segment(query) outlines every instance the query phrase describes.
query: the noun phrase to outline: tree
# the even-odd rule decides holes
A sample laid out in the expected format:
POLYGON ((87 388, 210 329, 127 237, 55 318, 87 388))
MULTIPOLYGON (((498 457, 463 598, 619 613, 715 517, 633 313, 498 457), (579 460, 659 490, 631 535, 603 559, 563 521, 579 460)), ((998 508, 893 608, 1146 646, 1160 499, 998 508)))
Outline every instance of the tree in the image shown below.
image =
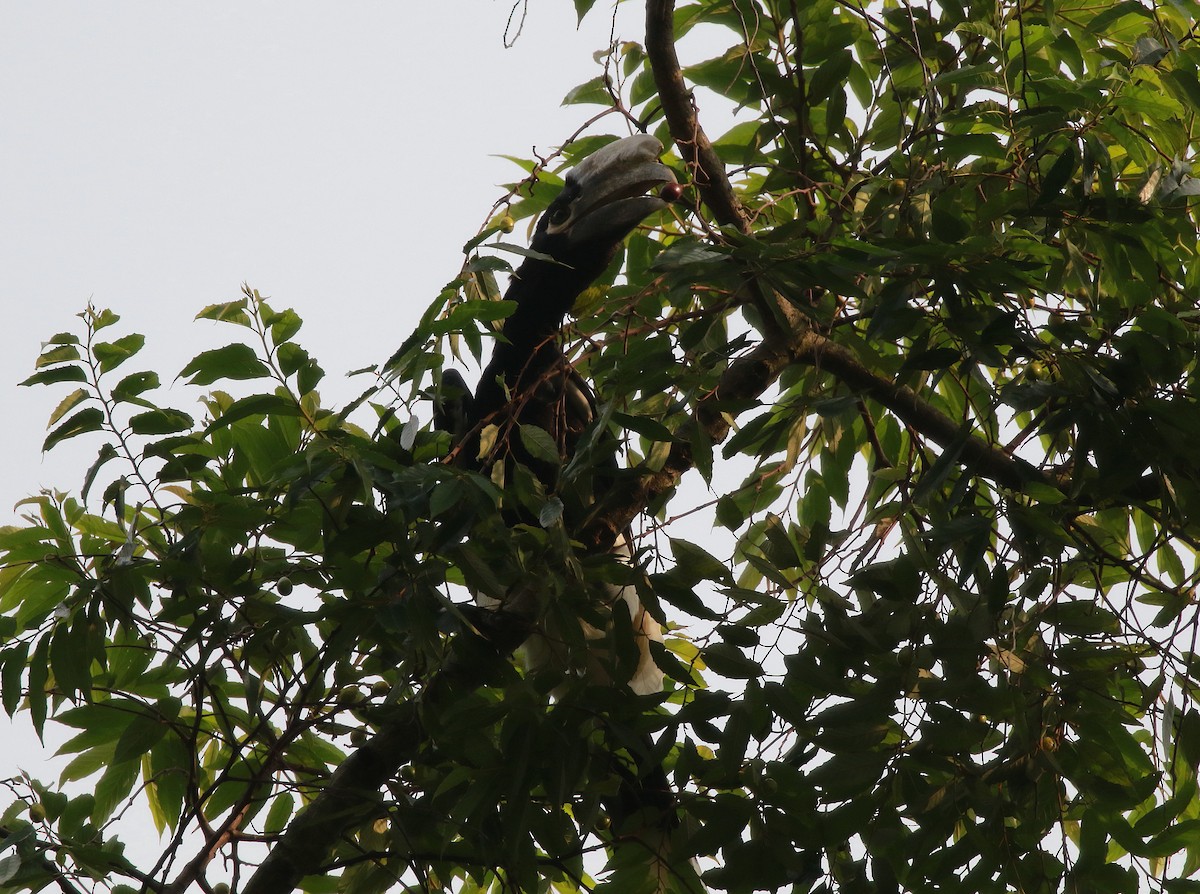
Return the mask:
MULTIPOLYGON (((630 239, 622 260, 577 305, 567 345, 603 402, 598 428, 622 437, 624 469, 586 524, 569 531, 532 476, 507 482, 503 498, 539 509, 543 525, 508 525, 492 481, 443 463, 449 440, 425 421, 449 354, 486 351, 502 260, 481 250, 554 195, 556 159, 539 161, 466 248, 468 261, 359 399, 340 409, 320 405, 320 366, 295 340, 301 320, 253 293, 201 312, 243 337, 188 362, 182 374, 207 393, 203 421, 155 401, 156 373, 127 371, 142 336, 109 336, 116 314, 89 308, 82 333, 52 337, 27 384, 66 385, 45 446, 97 431, 103 444, 78 493, 30 497, 25 525, 0 531, 0 663, 5 711, 77 729, 61 784, 10 779, 0 882, 16 888, 183 890, 225 877, 240 891, 434 889, 645 888, 645 860, 614 844, 599 804, 647 733, 679 791, 674 856, 698 855, 709 890, 1185 891, 1200 888, 1200 732, 1195 665, 1200 494, 1196 348, 1200 324, 1193 134, 1200 97, 1194 2, 860 4, 835 0, 648 0, 646 41, 612 46, 602 75, 566 98, 601 105, 610 131, 626 120, 672 144, 685 202, 630 239), (550 701, 551 679, 520 673, 511 657, 531 619, 471 611, 462 584, 493 595, 535 584, 545 611, 584 612, 585 580, 628 582, 675 627, 658 659, 671 681, 660 699, 579 684, 550 701), (147 806, 164 839, 157 865, 135 865, 123 855, 118 820, 130 802, 147 806), (681 67, 674 42, 700 26, 728 37, 723 55, 681 67), (735 104, 735 126, 710 140, 700 113, 717 93, 735 104), (639 524, 633 568, 605 555, 617 533, 639 524), (715 533, 684 538, 685 520, 715 533)), ((587 155, 602 139, 587 135, 563 148, 567 161, 587 155)), ((668 886, 695 887, 683 870, 668 886)))

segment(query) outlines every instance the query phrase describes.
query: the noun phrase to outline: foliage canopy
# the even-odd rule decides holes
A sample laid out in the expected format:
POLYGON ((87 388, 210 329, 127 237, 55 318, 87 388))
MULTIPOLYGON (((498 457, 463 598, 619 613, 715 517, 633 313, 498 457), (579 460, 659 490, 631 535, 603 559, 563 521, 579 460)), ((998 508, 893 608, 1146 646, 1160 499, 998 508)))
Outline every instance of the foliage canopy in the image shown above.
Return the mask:
POLYGON ((302 321, 252 292, 198 315, 231 325, 232 343, 192 359, 181 374, 202 392, 203 419, 159 402, 157 373, 132 368, 143 341, 108 310, 88 309, 80 333, 53 336, 26 383, 71 389, 52 412, 46 448, 86 434, 102 444, 78 494, 44 493, 24 501, 25 523, 0 531, 0 677, 5 711, 76 730, 60 780, 9 779, 0 844, 0 884, 20 889, 180 891, 226 878, 240 891, 436 889, 637 890, 646 868, 611 843, 599 803, 614 785, 610 759, 652 734, 679 792, 678 854, 697 854, 709 890, 1187 891, 1200 889, 1197 543, 1200 533, 1196 127, 1200 82, 1197 2, 859 4, 848 0, 648 0, 646 41, 612 46, 600 77, 569 92, 567 102, 604 105, 610 131, 628 121, 670 144, 686 200, 631 238, 618 269, 580 301, 567 344, 604 405, 599 425, 621 435, 625 472, 584 529, 569 531, 532 475, 507 482, 502 498, 532 507, 543 525, 506 525, 493 482, 443 463, 449 440, 425 421, 448 356, 487 352, 504 256, 480 251, 547 205, 560 168, 603 142, 587 135, 535 165, 466 248, 467 262, 359 399, 340 409, 321 405, 322 369, 296 340, 302 321), (551 702, 552 680, 520 673, 509 658, 521 632, 485 629, 462 586, 496 596, 536 583, 544 613, 587 614, 585 579, 629 581, 675 627, 658 659, 670 679, 661 699, 579 685, 551 702), (144 804, 163 837, 159 862, 142 866, 123 854, 122 816, 144 804), (638 560, 633 570, 607 557, 602 546, 636 517, 638 560), (729 46, 719 56, 679 66, 691 30, 729 46), (718 94, 733 103, 733 127, 710 141, 702 125, 718 94))

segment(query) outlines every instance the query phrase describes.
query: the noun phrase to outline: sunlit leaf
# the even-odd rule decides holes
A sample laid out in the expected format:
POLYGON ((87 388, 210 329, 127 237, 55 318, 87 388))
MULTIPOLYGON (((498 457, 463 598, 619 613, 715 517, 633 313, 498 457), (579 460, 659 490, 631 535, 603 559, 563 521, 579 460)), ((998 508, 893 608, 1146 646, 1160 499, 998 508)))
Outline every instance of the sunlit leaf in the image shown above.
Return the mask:
POLYGON ((247 300, 243 298, 232 301, 207 306, 196 315, 196 319, 202 319, 229 322, 241 325, 248 325, 249 319, 247 312, 247 300))
POLYGON ((259 378, 268 375, 269 370, 248 345, 236 343, 225 347, 203 352, 191 360, 180 372, 180 377, 189 377, 189 383, 197 385, 207 385, 222 379, 243 380, 259 378))
POLYGON ((135 333, 123 337, 113 342, 102 342, 92 345, 92 352, 98 362, 102 372, 106 372, 115 368, 140 351, 145 342, 145 336, 135 333))

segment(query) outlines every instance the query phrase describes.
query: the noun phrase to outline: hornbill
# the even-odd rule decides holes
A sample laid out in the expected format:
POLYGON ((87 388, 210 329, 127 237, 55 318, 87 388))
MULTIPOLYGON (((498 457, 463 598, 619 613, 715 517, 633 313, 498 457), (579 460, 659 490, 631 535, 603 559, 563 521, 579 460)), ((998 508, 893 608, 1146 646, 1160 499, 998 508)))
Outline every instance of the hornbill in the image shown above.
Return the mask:
MULTIPOLYGON (((528 257, 514 273, 505 298, 517 304, 507 319, 473 396, 452 369, 443 376, 443 390, 458 390, 464 397, 451 413, 444 408, 438 424, 458 432, 457 458, 460 464, 487 469, 497 462, 525 464, 551 492, 557 483, 557 466, 532 457, 523 447, 517 426, 534 425, 548 433, 557 445, 563 462, 571 460, 581 436, 595 419, 596 405, 592 390, 564 356, 559 341, 563 321, 578 296, 605 270, 628 233, 649 215, 666 207, 681 191, 671 170, 658 159, 663 147, 655 137, 643 133, 609 143, 582 161, 566 175, 563 189, 539 218, 529 247, 541 257, 528 257)), ((649 641, 661 639, 660 627, 641 605, 631 588, 616 588, 611 602, 623 601, 629 611, 640 656, 628 684, 636 694, 660 691, 663 677, 650 655, 649 641)), ((543 631, 525 645, 526 659, 533 669, 551 664, 558 649, 552 632, 543 631)), ((628 557, 628 543, 619 543, 613 551, 628 557)), ((585 627, 587 638, 598 639, 602 631, 585 627)))
MULTIPOLYGON (((438 425, 456 435, 456 461, 463 466, 489 471, 501 462, 506 477, 517 462, 529 468, 549 493, 557 487, 560 466, 532 456, 523 445, 518 426, 537 426, 552 436, 564 466, 597 416, 594 392, 564 356, 559 340, 564 318, 580 294, 607 268, 628 233, 649 215, 667 207, 682 191, 670 169, 658 159, 664 148, 654 136, 640 134, 611 142, 587 157, 566 174, 563 188, 539 218, 529 247, 535 252, 515 270, 505 298, 515 302, 473 396, 454 369, 443 374, 442 393, 462 395, 457 402, 445 399, 439 406, 438 425)), ((664 858, 665 839, 675 824, 674 797, 660 762, 650 757, 651 744, 647 741, 631 767, 615 764, 614 771, 622 777, 619 793, 607 803, 617 835, 627 817, 642 830, 630 833, 650 849, 662 882, 671 871, 664 858)), ((630 587, 606 586, 606 611, 627 609, 637 650, 637 665, 627 682, 633 693, 644 695, 662 691, 663 675, 651 656, 650 642, 661 640, 661 629, 630 587)), ((541 627, 523 646, 527 668, 569 670, 569 645, 581 637, 541 627)), ((581 671, 590 684, 610 684, 607 655, 586 658, 581 671)), ((606 632, 581 620, 583 639, 598 647, 606 632)), ((628 539, 615 545, 612 552, 629 559, 628 539)), ((593 468, 593 476, 603 477, 605 468, 593 468)), ((603 483, 592 481, 593 494, 603 483)))

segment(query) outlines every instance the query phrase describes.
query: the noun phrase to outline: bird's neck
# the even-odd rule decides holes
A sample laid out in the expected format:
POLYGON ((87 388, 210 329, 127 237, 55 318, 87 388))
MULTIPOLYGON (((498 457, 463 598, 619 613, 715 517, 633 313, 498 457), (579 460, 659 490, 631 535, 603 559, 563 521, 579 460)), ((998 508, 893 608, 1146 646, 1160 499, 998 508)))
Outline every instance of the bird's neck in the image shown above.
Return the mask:
POLYGON ((505 380, 510 386, 516 382, 531 359, 544 352, 544 345, 554 343, 575 300, 594 276, 593 272, 531 259, 522 264, 514 274, 504 298, 517 303, 514 311, 505 321, 502 331, 504 338, 496 344, 491 365, 494 373, 503 373, 505 380))
POLYGON ((517 302, 514 311, 505 321, 502 330, 503 338, 496 341, 491 358, 483 372, 476 398, 476 410, 483 414, 498 410, 506 401, 505 392, 514 392, 525 382, 535 382, 563 357, 557 341, 566 315, 590 279, 585 271, 532 259, 522 264, 514 274, 504 299, 517 302))
POLYGON ((535 260, 527 260, 515 272, 505 296, 506 300, 515 301, 517 306, 504 323, 503 332, 508 342, 528 351, 557 334, 562 327, 565 317, 589 280, 576 269, 535 260))

